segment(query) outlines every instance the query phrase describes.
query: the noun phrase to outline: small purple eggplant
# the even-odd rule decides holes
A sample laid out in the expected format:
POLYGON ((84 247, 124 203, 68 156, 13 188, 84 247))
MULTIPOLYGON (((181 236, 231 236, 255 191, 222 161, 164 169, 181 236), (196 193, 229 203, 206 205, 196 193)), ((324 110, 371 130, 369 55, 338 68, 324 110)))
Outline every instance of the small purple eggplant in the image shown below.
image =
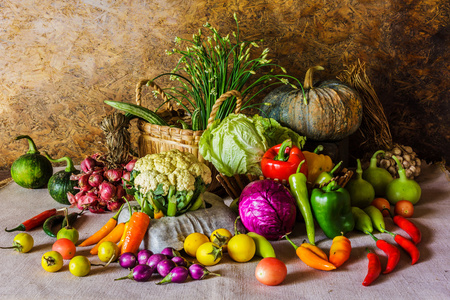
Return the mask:
POLYGON ((188 265, 188 261, 184 258, 180 256, 174 256, 171 260, 178 266, 182 266, 187 267, 188 265))
POLYGON ((138 264, 138 265, 134 267, 130 274, 124 277, 118 278, 114 280, 116 280, 131 279, 138 282, 144 282, 149 280, 153 274, 154 268, 151 267, 145 264, 138 264))
POLYGON ((119 258, 119 263, 122 268, 131 269, 133 269, 137 264, 137 260, 136 256, 133 253, 129 252, 125 252, 127 253, 123 253, 119 258))
POLYGON ((137 255, 137 259, 140 265, 141 264, 147 264, 148 260, 153 254, 153 252, 147 249, 142 249, 144 250, 140 250, 137 255))
POLYGON ((186 267, 180 266, 176 266, 178 267, 173 268, 160 282, 156 283, 157 285, 169 283, 182 283, 186 281, 188 277, 189 273, 188 269, 186 267))
POLYGON ((193 280, 200 280, 207 276, 207 275, 222 276, 219 274, 213 273, 208 270, 207 268, 202 265, 198 264, 192 264, 189 268, 189 273, 193 280))
POLYGON ((172 269, 176 267, 176 264, 170 259, 166 258, 166 259, 161 260, 157 265, 156 267, 159 274, 163 277, 167 276, 169 274, 172 269))
POLYGON ((156 254, 154 254, 148 259, 147 264, 148 265, 151 267, 154 267, 154 271, 157 272, 156 267, 159 262, 167 258, 165 255, 158 253, 156 254))
POLYGON ((171 259, 172 258, 176 256, 180 256, 180 253, 178 251, 171 247, 168 247, 164 248, 161 252, 161 254, 163 254, 167 256, 167 258, 171 259))

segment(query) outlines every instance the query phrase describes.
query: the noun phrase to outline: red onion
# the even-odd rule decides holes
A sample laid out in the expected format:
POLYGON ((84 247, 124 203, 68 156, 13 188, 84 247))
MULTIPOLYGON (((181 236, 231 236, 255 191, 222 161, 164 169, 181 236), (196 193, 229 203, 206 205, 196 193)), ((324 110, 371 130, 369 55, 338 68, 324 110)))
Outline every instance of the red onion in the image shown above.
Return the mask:
POLYGON ((113 184, 106 181, 104 181, 100 184, 99 188, 99 192, 100 198, 105 201, 111 201, 116 195, 116 190, 117 192, 116 186, 113 185, 113 184))
POLYGON ((99 173, 94 173, 90 175, 88 181, 89 185, 93 187, 98 187, 104 180, 103 176, 99 173))
POLYGON ((78 188, 82 191, 89 191, 92 187, 91 185, 90 187, 89 180, 90 174, 84 174, 79 178, 78 183, 78 188))
POLYGON ((87 157, 81 162, 80 166, 82 170, 84 173, 88 173, 93 170, 96 165, 97 164, 95 159, 91 157, 87 157))
POLYGON ((129 172, 133 171, 135 164, 137 160, 135 159, 134 159, 130 161, 126 164, 125 169, 129 172))
POLYGON ((120 180, 122 176, 122 170, 120 169, 109 169, 104 172, 104 176, 107 180, 111 182, 115 182, 120 180))

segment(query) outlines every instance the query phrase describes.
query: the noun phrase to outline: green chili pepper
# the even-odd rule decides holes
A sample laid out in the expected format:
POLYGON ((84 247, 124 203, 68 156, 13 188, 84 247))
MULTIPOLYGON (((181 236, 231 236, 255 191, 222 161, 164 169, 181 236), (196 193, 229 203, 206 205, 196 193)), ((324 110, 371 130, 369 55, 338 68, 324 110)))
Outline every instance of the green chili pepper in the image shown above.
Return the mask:
POLYGON ((351 207, 351 200, 348 191, 338 185, 335 181, 331 181, 329 184, 321 188, 314 188, 311 194, 311 207, 316 220, 327 237, 331 239, 339 235, 342 235, 354 229, 355 221, 352 214, 351 207))
POLYGON ((56 235, 52 230, 53 227, 59 224, 60 225, 63 221, 65 219, 64 215, 55 215, 46 219, 46 220, 43 225, 43 230, 48 236, 56 238, 56 235))
POLYGON ((352 213, 355 220, 355 229, 359 230, 367 234, 367 233, 371 233, 373 232, 373 228, 372 221, 369 215, 364 212, 365 211, 358 207, 352 207, 352 213))
POLYGON ((314 183, 320 186, 321 186, 329 182, 334 176, 334 172, 336 172, 339 168, 343 161, 340 161, 339 163, 335 165, 333 169, 329 172, 323 172, 319 175, 314 183))
POLYGON ((65 217, 64 220, 62 222, 62 228, 66 227, 68 223, 69 224, 72 226, 73 224, 77 219, 77 218, 83 214, 84 210, 78 213, 76 212, 69 214, 68 213, 67 220, 65 217))
POLYGON ((385 232, 385 225, 384 218, 381 211, 377 208, 374 206, 371 205, 365 208, 364 207, 364 212, 368 214, 372 221, 373 227, 377 229, 378 231, 382 233, 385 232))
POLYGON ((308 238, 310 244, 315 245, 315 233, 314 220, 311 208, 309 201, 307 186, 307 178, 300 170, 305 160, 302 160, 298 166, 296 173, 289 176, 290 190, 296 201, 298 207, 302 215, 306 225, 306 230, 308 238))

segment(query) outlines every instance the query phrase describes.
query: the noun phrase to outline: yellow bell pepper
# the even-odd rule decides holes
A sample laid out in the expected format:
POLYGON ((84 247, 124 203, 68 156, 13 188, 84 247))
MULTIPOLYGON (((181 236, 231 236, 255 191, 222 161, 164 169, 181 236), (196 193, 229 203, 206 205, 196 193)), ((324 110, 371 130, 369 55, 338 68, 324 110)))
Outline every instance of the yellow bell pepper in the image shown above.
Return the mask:
POLYGON ((314 183, 319 175, 323 172, 329 172, 333 167, 333 163, 331 157, 327 155, 317 154, 324 149, 322 145, 318 145, 314 151, 315 152, 303 151, 308 167, 308 182, 314 183))

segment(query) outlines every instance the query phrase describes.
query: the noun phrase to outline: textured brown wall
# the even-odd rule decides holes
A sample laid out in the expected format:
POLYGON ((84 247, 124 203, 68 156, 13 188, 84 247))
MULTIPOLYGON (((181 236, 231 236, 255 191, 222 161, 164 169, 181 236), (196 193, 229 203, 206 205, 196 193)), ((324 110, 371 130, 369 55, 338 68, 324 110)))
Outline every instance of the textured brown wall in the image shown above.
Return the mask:
MULTIPOLYGON (((244 40, 264 38, 263 48, 269 47, 276 62, 285 67, 290 74, 302 79, 307 68, 313 65, 323 65, 327 71, 321 73, 321 78, 333 77, 342 70, 345 63, 352 63, 359 58, 366 63, 368 74, 385 108, 395 141, 412 146, 420 156, 429 160, 450 159, 446 150, 450 147, 449 118, 449 0, 402 1, 362 0, 325 1, 321 0, 296 1, 288 0, 207 1, 203 0, 75 1, 24 0, 18 1, 2 0, 0 4, 0 138, 1 144, 0 169, 7 169, 17 157, 25 152, 28 146, 24 141, 12 141, 19 134, 31 135, 40 149, 48 151, 54 157, 71 156, 78 164, 85 155, 104 150, 104 138, 98 125, 103 116, 113 111, 101 101, 108 99, 133 102, 135 85, 141 77, 151 77, 173 69, 176 57, 165 56, 165 49, 173 49, 175 36, 190 37, 208 21, 225 35, 235 29, 232 14, 237 12, 244 40)), ((144 106, 153 107, 154 103, 146 101, 144 106)), ((132 137, 136 138, 137 132, 134 125, 132 137)))

